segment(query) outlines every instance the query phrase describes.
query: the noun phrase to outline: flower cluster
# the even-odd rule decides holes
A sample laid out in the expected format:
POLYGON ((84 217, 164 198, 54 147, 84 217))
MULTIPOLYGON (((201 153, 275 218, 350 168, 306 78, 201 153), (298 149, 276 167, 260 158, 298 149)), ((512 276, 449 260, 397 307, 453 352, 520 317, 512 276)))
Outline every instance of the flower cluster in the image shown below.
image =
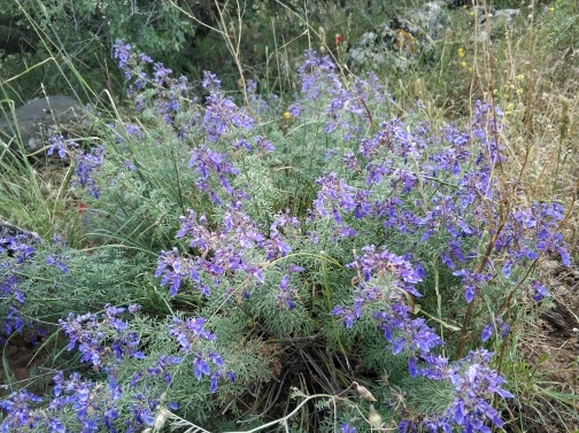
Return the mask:
MULTIPOLYGON (((53 378, 54 386, 53 390, 54 394, 54 399, 48 403, 48 410, 58 415, 71 411, 75 416, 80 431, 89 432, 97 432, 101 427, 105 427, 108 431, 115 431, 115 422, 120 417, 115 404, 122 398, 122 388, 112 377, 105 389, 100 383, 82 379, 80 373, 75 372, 66 380, 62 372, 58 372, 53 378)), ((127 431, 134 431, 134 428, 142 424, 137 422, 133 427, 127 422, 127 431)))
POLYGON ((305 105, 303 105, 298 101, 291 105, 288 113, 296 119, 308 107, 307 111, 311 114, 313 110, 318 110, 321 103, 326 103, 325 108, 326 119, 323 133, 330 134, 337 130, 342 131, 344 139, 348 141, 360 137, 364 129, 362 125, 373 121, 366 102, 382 103, 385 99, 389 102, 391 101, 385 88, 373 73, 369 73, 366 80, 356 78, 351 89, 346 88, 336 70, 336 66, 329 56, 320 57, 314 50, 307 50, 304 55, 305 60, 298 70, 298 79, 305 105), (358 121, 352 122, 350 117, 354 118, 358 121))
POLYGON ((48 141, 49 143, 49 147, 47 151, 47 155, 51 156, 56 151, 61 159, 63 159, 70 154, 71 150, 80 146, 74 141, 67 141, 66 143, 64 138, 61 134, 57 134, 50 137, 48 141))
MULTIPOLYGON (((113 48, 113 58, 118 59, 118 63, 127 81, 133 79, 135 83, 130 85, 127 93, 135 100, 137 111, 145 111, 148 103, 152 101, 152 114, 163 118, 166 124, 174 125, 181 110, 183 101, 187 101, 191 92, 190 85, 186 77, 182 76, 177 79, 171 77, 172 71, 161 63, 156 63, 148 56, 142 53, 136 53, 131 45, 117 39, 113 48), (151 68, 152 64, 152 75, 147 71, 151 68)), ((179 133, 182 138, 195 121, 186 126, 179 123, 176 127, 180 130, 179 133)), ((197 98, 193 98, 194 103, 197 98)))
POLYGON ((0 305, 3 311, 2 329, 0 331, 0 341, 4 341, 4 336, 8 336, 15 332, 20 334, 24 330, 25 322, 20 311, 20 307, 25 301, 25 293, 21 290, 19 286, 21 278, 18 272, 18 267, 31 260, 35 253, 35 249, 40 242, 40 238, 36 233, 25 231, 15 226, 12 226, 3 222, 0 231, 0 305))
MULTIPOLYGON (((43 402, 41 398, 26 390, 18 392, 13 392, 6 398, 0 402, 0 408, 7 413, 1 425, 3 431, 16 431, 31 430, 40 426, 46 423, 46 419, 35 414, 31 405, 43 402)), ((52 420, 48 422, 50 433, 62 433, 65 431, 57 420, 52 420)))
POLYGON ((87 188, 89 195, 95 198, 99 198, 100 192, 100 188, 95 180, 97 171, 102 166, 105 151, 103 146, 98 146, 85 151, 79 148, 79 144, 74 141, 65 141, 62 135, 58 134, 50 137, 49 140, 50 145, 47 152, 48 155, 53 155, 55 151, 61 159, 72 158, 76 163, 75 172, 76 177, 72 182, 72 186, 79 186, 87 188))
POLYGON ((253 118, 246 114, 243 110, 238 107, 230 97, 226 97, 220 89, 220 83, 213 74, 205 71, 205 77, 203 81, 203 86, 210 91, 207 101, 207 105, 205 110, 205 114, 202 125, 207 132, 207 137, 210 142, 216 141, 222 136, 230 131, 232 126, 238 128, 251 129, 255 122, 253 118))
MULTIPOLYGON (((265 236, 254 221, 240 209, 230 206, 225 211, 220 229, 208 230, 207 216, 198 216, 194 210, 188 210, 188 215, 181 218, 181 228, 177 234, 177 238, 188 238, 189 247, 198 252, 193 256, 182 256, 176 247, 170 251, 161 251, 155 276, 160 277, 162 285, 170 283, 170 291, 172 296, 176 295, 184 279, 190 280, 194 288, 209 297, 212 287, 220 286, 224 278, 230 278, 234 275, 246 275, 258 284, 263 284, 264 279, 261 265, 255 261, 256 250, 261 252, 269 262, 284 256, 292 251, 287 239, 279 231, 285 227, 296 227, 300 225, 297 219, 286 214, 279 215, 271 224, 269 237, 265 236)), ((280 297, 289 302, 293 292, 288 292, 286 283, 280 284, 280 297)))
MULTIPOLYGON (((362 254, 346 267, 356 271, 352 305, 338 305, 332 311, 351 329, 367 310, 377 322, 394 354, 405 353, 409 356, 409 371, 412 376, 424 373, 418 365, 425 361, 439 362, 432 350, 444 343, 422 317, 412 318, 413 308, 409 295, 421 296, 415 285, 427 277, 422 263, 431 263, 433 255, 459 282, 468 305, 495 279, 516 288, 520 282, 513 278, 513 268, 528 266, 542 254, 557 254, 568 266, 569 256, 559 229, 565 216, 561 205, 552 202, 525 206, 509 202, 508 195, 513 193, 496 176, 496 166, 506 162, 499 140, 503 114, 497 107, 478 102, 470 131, 464 132, 450 124, 434 132, 425 122, 410 126, 399 119, 385 119, 372 137, 361 139, 358 151, 343 154, 344 170, 329 172, 316 180, 318 191, 310 221, 323 220, 333 228, 332 240, 351 238, 362 242, 370 224, 381 223, 383 242, 405 255, 399 256, 384 248, 378 251, 372 244, 362 244, 362 254), (478 249, 482 242, 487 242, 485 255, 478 249)), ((471 431, 485 430, 487 421, 501 425, 496 413, 488 403, 495 394, 506 398, 511 395, 499 387, 503 380, 488 365, 490 356, 485 357, 483 367, 471 356, 461 361, 461 377, 448 373, 432 379, 450 381, 461 394, 471 390, 469 400, 460 396, 439 426, 448 430, 451 423, 471 431)), ((313 71, 304 84, 309 92, 328 70, 324 87, 310 94, 317 99, 324 92, 334 95, 340 84, 334 84, 333 69, 326 61, 314 58, 308 53, 305 67, 300 72, 313 71)), ((499 319, 484 329, 482 338, 487 341, 495 328, 505 335, 509 327, 499 319)), ((536 299, 546 296, 545 288, 534 280, 530 285, 536 299)))
MULTIPOLYGON (((130 330, 128 323, 120 318, 119 316, 125 313, 126 309, 107 305, 104 312, 100 317, 94 314, 74 315, 72 312, 66 320, 60 320, 60 325, 69 339, 68 350, 78 349, 81 354, 81 361, 90 363, 97 369, 108 369, 110 364, 119 363, 126 357, 141 359, 146 355, 140 350, 140 341, 136 332, 130 330)), ((136 313, 138 306, 130 306, 128 312, 136 313)))
POLYGON ((47 431, 51 433, 64 433, 70 431, 80 431, 88 433, 95 433, 104 429, 111 432, 121 431, 130 432, 136 432, 141 431, 143 427, 153 423, 154 411, 159 401, 149 401, 150 409, 146 410, 139 410, 138 403, 135 403, 130 417, 122 421, 117 406, 124 396, 122 386, 111 376, 106 387, 101 383, 83 379, 79 372, 74 372, 66 379, 64 373, 60 371, 53 376, 53 398, 49 400, 38 397, 26 390, 15 392, 0 402, 0 407, 5 411, 5 416, 0 424, 0 431, 47 431), (118 430, 121 425, 123 430, 118 430))
POLYGON ((103 146, 98 146, 91 149, 87 152, 82 152, 75 154, 76 162, 76 166, 75 173, 77 178, 73 183, 73 185, 79 185, 87 188, 90 195, 98 199, 100 194, 100 189, 95 180, 94 173, 103 163, 103 157, 105 152, 103 146))
POLYGON ((61 255, 47 255, 45 258, 46 264, 56 267, 64 274, 69 274, 70 272, 66 262, 67 262, 67 258, 61 255))
POLYGON ((219 379, 224 376, 233 382, 235 375, 230 371, 224 370, 224 363, 221 356, 213 350, 205 353, 198 347, 201 340, 213 340, 216 338, 214 334, 205 329, 206 320, 202 318, 184 320, 177 318, 173 318, 173 324, 169 326, 169 335, 179 343, 180 351, 186 355, 193 357, 193 369, 195 377, 200 380, 205 376, 210 377, 210 389, 211 393, 216 393, 219 379))
POLYGON ((412 307, 407 305, 410 294, 417 296, 421 296, 414 286, 424 278, 424 272, 420 267, 415 269, 408 260, 391 253, 384 249, 376 253, 374 245, 363 248, 365 254, 356 258, 348 267, 356 270, 358 280, 354 293, 354 303, 352 307, 336 306, 333 311, 334 315, 341 317, 346 327, 352 328, 355 322, 361 318, 364 310, 371 311, 394 355, 405 352, 410 354, 409 365, 411 375, 415 377, 417 360, 429 355, 432 349, 444 343, 440 337, 428 326, 423 318, 411 318, 412 307))
POLYGON ((486 433, 492 431, 485 421, 490 420, 496 427, 501 428, 503 423, 496 408, 492 406, 492 400, 496 395, 505 398, 513 398, 512 394, 501 387, 505 382, 489 364, 493 354, 483 349, 471 353, 461 361, 450 365, 446 358, 430 358, 432 369, 423 372, 426 377, 448 380, 452 385, 455 395, 453 402, 442 415, 431 419, 427 419, 424 423, 432 432, 443 431, 449 433, 457 426, 463 431, 468 433, 481 432, 486 433))

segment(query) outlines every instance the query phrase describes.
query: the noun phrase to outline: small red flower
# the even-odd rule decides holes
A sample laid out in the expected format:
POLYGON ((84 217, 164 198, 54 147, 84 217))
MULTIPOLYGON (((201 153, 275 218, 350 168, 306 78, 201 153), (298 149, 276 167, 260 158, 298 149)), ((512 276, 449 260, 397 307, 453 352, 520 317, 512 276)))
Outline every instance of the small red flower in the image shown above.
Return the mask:
POLYGON ((343 41, 343 36, 339 34, 336 34, 335 37, 335 42, 336 46, 340 46, 343 41))
POLYGON ((87 209, 87 205, 83 202, 81 202, 77 207, 77 211, 80 213, 85 211, 87 209))

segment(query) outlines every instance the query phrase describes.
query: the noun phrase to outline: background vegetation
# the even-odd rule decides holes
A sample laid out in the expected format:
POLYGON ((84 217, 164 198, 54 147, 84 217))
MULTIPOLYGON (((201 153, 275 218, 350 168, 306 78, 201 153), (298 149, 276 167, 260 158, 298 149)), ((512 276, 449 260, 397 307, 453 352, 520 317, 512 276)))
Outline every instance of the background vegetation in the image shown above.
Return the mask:
POLYGON ((486 431, 491 426, 508 431, 577 431, 577 356, 572 354, 556 362, 532 341, 544 341, 539 316, 556 304, 567 303, 572 320, 579 302, 560 281, 572 266, 576 242, 577 146, 579 5, 573 0, 480 3, 484 9, 518 7, 522 18, 490 40, 479 36, 488 29, 468 5, 448 5, 452 29, 436 42, 434 59, 403 70, 389 65, 373 72, 352 69, 346 53, 361 34, 423 2, 241 2, 16 0, 2 2, 0 24, 22 34, 28 44, 6 45, 0 70, 3 114, 33 97, 65 93, 95 107, 77 136, 55 137, 46 147, 52 157, 22 160, 4 145, 1 151, 0 217, 25 230, 0 237, 0 313, 3 320, 3 431, 163 431, 175 426, 185 431, 368 431, 372 429, 486 431))

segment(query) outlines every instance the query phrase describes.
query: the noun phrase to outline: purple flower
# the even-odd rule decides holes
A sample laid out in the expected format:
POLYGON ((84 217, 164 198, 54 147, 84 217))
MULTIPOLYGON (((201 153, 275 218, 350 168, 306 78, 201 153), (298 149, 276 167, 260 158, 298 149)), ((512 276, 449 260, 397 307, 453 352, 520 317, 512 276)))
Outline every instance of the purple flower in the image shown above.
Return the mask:
MULTIPOLYGON (((189 354, 193 354, 192 369, 197 380, 201 380, 205 377, 210 377, 210 392, 215 393, 217 389, 219 379, 224 376, 228 377, 231 381, 234 378, 233 373, 223 370, 224 363, 221 355, 213 350, 206 352, 202 350, 204 341, 212 341, 216 339, 215 335, 205 329, 206 320, 203 318, 188 318, 184 320, 174 317, 173 324, 169 325, 169 335, 174 338, 179 344, 182 352, 189 354)), ((168 359, 173 363, 182 363, 182 358, 168 359)))
POLYGON ((295 118, 299 117, 302 111, 302 109, 299 103, 297 102, 296 102, 289 106, 288 111, 290 113, 291 117, 295 118))
POLYGON ((471 353, 465 358, 453 364, 448 363, 448 359, 431 356, 425 358, 429 366, 419 372, 425 376, 435 380, 448 380, 454 391, 456 397, 442 414, 427 416, 424 425, 434 431, 440 430, 447 432, 453 431, 457 428, 466 432, 491 432, 488 421, 500 428, 503 424, 498 412, 493 406, 493 399, 497 396, 504 398, 512 398, 513 395, 501 387, 506 381, 488 366, 493 353, 482 349, 471 353))
POLYGON ((205 360, 203 359, 202 354, 198 354, 195 359, 193 363, 195 377, 199 380, 201 380, 201 379, 204 375, 209 376, 211 373, 209 366, 205 360))
POLYGON ((138 359, 143 359, 145 355, 139 350, 141 343, 137 333, 130 330, 129 325, 118 317, 125 312, 125 308, 119 308, 107 305, 104 313, 100 317, 94 314, 76 315, 70 313, 66 321, 60 319, 59 324, 69 339, 68 350, 73 350, 77 345, 83 362, 89 362, 98 369, 107 368, 110 364, 118 363, 128 357, 138 359))
POLYGON ((113 58, 118 60, 119 66, 124 73, 127 80, 131 78, 131 72, 129 68, 129 63, 132 56, 132 48, 130 44, 123 43, 121 40, 116 40, 113 49, 113 58))
POLYGON ((497 329, 501 338, 505 338, 508 333, 510 329, 509 325, 503 321, 502 317, 495 317, 493 321, 487 324, 483 329, 481 333, 481 341, 485 342, 489 340, 495 332, 497 329))
POLYGON ((67 266, 65 261, 67 257, 61 256, 59 256, 47 255, 45 259, 47 264, 53 266, 58 267, 61 271, 61 272, 65 274, 69 274, 70 272, 67 266))
POLYGON ((476 294, 480 290, 481 285, 492 278, 492 274, 483 274, 474 272, 468 269, 462 269, 454 272, 453 271, 453 275, 461 277, 464 290, 465 300, 466 298, 467 303, 471 303, 473 301, 476 294))
MULTIPOLYGON (((165 384, 169 385, 173 377, 170 368, 174 365, 178 365, 182 363, 183 359, 184 358, 170 355, 160 355, 155 365, 147 370, 148 376, 161 376, 165 384)), ((131 380, 130 384, 133 388, 142 378, 144 376, 140 373, 136 373, 131 380)))
POLYGON ((216 393, 218 386, 218 381, 222 375, 219 373, 215 373, 211 375, 210 382, 210 391, 212 394, 216 393))
POLYGON ((95 181, 91 175, 102 165, 104 153, 105 152, 104 147, 99 146, 92 149, 87 153, 80 153, 75 156, 76 160, 76 167, 75 172, 77 179, 72 184, 84 186, 88 188, 89 194, 95 198, 99 198, 100 190, 95 181))
POLYGON ((254 119, 247 115, 243 109, 238 108, 231 98, 226 97, 220 92, 211 92, 207 99, 208 101, 202 125, 207 131, 209 142, 216 142, 220 137, 230 131, 232 126, 249 130, 252 128, 255 122, 254 119))
POLYGON ((8 429, 13 428, 17 430, 20 428, 33 428, 39 425, 38 421, 35 416, 31 406, 44 400, 27 390, 23 390, 19 392, 14 392, 0 402, 0 406, 7 414, 0 425, 3 429, 3 431, 11 431, 8 429))
POLYGON ((25 325, 22 314, 18 309, 11 305, 6 316, 2 325, 2 334, 7 336, 15 333, 20 334, 24 331, 25 325))
POLYGON ((138 57, 141 64, 153 63, 153 61, 148 55, 141 53, 139 53, 138 57))
POLYGON ((308 100, 313 101, 317 100, 321 95, 325 94, 326 90, 333 87, 340 89, 342 86, 335 72, 336 67, 329 56, 319 57, 315 51, 311 50, 307 50, 304 55, 305 61, 298 70, 302 93, 308 100))
POLYGON ((340 427, 340 429, 341 433, 357 433, 357 429, 356 428, 349 425, 350 424, 342 423, 340 427))
POLYGON ((220 185, 225 193, 230 196, 236 197, 236 193, 231 186, 228 179, 233 176, 237 176, 240 172, 233 165, 226 154, 219 153, 205 146, 201 146, 193 151, 188 167, 193 169, 195 173, 199 176, 196 185, 201 191, 208 192, 217 204, 221 204, 221 200, 217 199, 218 193, 216 186, 220 185))
POLYGON ((161 63, 155 63, 153 67, 154 73, 154 80, 157 85, 161 86, 169 82, 169 76, 172 72, 172 70, 164 67, 165 66, 161 63))
POLYGON ((181 280, 189 275, 190 272, 188 268, 187 263, 184 259, 179 256, 179 252, 175 246, 171 251, 161 251, 158 261, 158 265, 155 273, 155 277, 162 277, 161 282, 161 286, 170 283, 170 293, 172 297, 176 296, 181 284, 181 280))
POLYGON ((30 232, 26 232, 21 234, 13 235, 8 234, 5 236, 0 232, 0 254, 7 253, 7 255, 16 259, 16 263, 22 264, 34 255, 36 242, 40 241, 37 234, 30 232))
POLYGON ((541 282, 537 280, 533 280, 530 285, 531 288, 533 292, 533 299, 536 301, 540 301, 549 296, 548 290, 545 287, 541 282))
POLYGON ((201 340, 213 340, 216 338, 214 334, 208 331, 204 327, 207 319, 201 318, 192 319, 190 318, 184 320, 174 317, 172 325, 169 325, 169 335, 175 338, 181 347, 182 350, 187 352, 198 345, 201 340))
POLYGON ((341 211, 351 211, 356 207, 355 200, 355 189, 347 184, 344 180, 338 178, 337 173, 330 173, 321 178, 316 180, 316 184, 320 187, 317 198, 313 201, 314 209, 319 216, 324 217, 332 215, 336 223, 340 224, 342 222, 341 211))
POLYGON ((279 257, 284 257, 292 251, 291 247, 288 243, 289 239, 293 237, 295 238, 299 237, 295 230, 301 225, 298 219, 290 215, 288 211, 283 214, 278 215, 270 227, 269 232, 270 234, 268 239, 264 239, 261 243, 261 247, 267 252, 267 260, 271 261, 279 257), (285 236, 281 234, 285 232, 285 236))
POLYGON ((491 336, 492 336, 494 329, 493 323, 488 323, 483 329, 481 335, 481 341, 484 342, 488 341, 491 336))
POLYGON ((66 431, 65 427, 62 424, 58 418, 52 417, 48 419, 48 424, 49 432, 52 433, 65 433, 66 431))
POLYGON ((286 309, 293 310, 295 306, 294 299, 298 296, 297 291, 293 288, 289 286, 290 279, 290 275, 286 274, 282 279, 279 284, 279 293, 277 297, 280 310, 282 311, 286 309))
POLYGON ((140 127, 139 126, 128 122, 124 124, 126 132, 128 135, 137 137, 138 138, 142 138, 143 134, 140 127))
POLYGON ((64 138, 61 134, 57 134, 59 135, 54 135, 49 138, 49 147, 47 151, 47 155, 53 155, 54 151, 58 151, 57 152, 60 158, 64 158, 70 153, 70 149, 79 146, 75 141, 68 141, 66 144, 64 138))
POLYGON ((341 317, 344 325, 348 329, 352 329, 355 320, 359 319, 361 315, 361 310, 357 312, 352 308, 341 306, 335 306, 330 314, 341 317))
POLYGON ((264 136, 257 136, 255 139, 256 144, 257 148, 261 151, 271 152, 275 151, 275 146, 264 136))
POLYGON ((220 90, 221 86, 221 80, 218 79, 216 75, 208 71, 204 71, 203 74, 203 79, 202 84, 203 88, 212 91, 216 91, 220 90))

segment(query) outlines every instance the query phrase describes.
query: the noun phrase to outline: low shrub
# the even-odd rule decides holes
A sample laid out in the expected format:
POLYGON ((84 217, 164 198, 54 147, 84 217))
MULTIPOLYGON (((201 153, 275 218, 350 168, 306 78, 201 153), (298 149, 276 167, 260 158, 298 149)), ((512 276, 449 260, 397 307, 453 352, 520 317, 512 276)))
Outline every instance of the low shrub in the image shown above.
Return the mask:
POLYGON ((2 238, 2 308, 6 314, 5 337, 29 328, 67 337, 50 339, 60 351, 54 362, 52 381, 41 397, 12 382, 2 403, 4 431, 160 431, 168 424, 193 431, 260 430, 275 426, 294 431, 352 431, 376 428, 482 431, 502 426, 502 399, 514 396, 499 373, 513 322, 532 300, 539 301, 548 294, 533 272, 540 257, 557 256, 568 266, 570 260, 560 229, 568 216, 557 201, 529 202, 515 181, 507 181, 508 164, 501 142, 501 108, 478 101, 468 125, 438 124, 426 118, 419 102, 413 111, 402 113, 375 75, 341 77, 332 61, 309 49, 298 72, 300 89, 292 101, 257 93, 253 81, 242 91, 250 105, 240 107, 212 73, 204 73, 205 98, 194 96, 187 80, 119 41, 114 52, 127 81, 135 112, 107 123, 97 120, 100 144, 90 148, 55 139, 51 151, 74 160, 73 192, 82 198, 84 245, 68 245, 7 235, 2 238))

